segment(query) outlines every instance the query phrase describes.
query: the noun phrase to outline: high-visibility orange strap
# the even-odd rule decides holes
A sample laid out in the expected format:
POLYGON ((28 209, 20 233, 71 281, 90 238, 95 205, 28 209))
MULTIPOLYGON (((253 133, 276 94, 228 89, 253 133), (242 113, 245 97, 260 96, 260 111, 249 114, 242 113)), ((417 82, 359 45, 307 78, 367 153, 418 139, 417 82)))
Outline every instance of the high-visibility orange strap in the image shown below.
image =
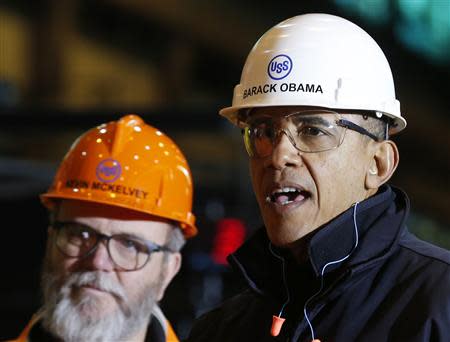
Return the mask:
POLYGON ((179 342, 179 340, 174 331, 170 323, 166 319, 166 329, 167 327, 166 334, 166 342, 179 342))
POLYGON ((27 325, 21 333, 19 337, 16 339, 10 340, 6 342, 27 342, 29 334, 32 328, 41 317, 41 313, 37 312, 39 313, 34 314, 27 325))

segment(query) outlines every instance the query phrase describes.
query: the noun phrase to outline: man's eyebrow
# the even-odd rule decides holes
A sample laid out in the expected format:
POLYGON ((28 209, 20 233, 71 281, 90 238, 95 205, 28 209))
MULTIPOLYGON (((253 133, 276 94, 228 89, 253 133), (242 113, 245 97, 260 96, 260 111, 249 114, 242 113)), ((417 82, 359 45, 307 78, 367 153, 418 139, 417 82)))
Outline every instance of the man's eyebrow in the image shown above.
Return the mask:
POLYGON ((251 116, 249 117, 247 121, 247 123, 255 123, 269 121, 267 120, 272 121, 273 119, 274 118, 270 115, 266 114, 259 114, 261 115, 251 116))
POLYGON ((146 241, 148 241, 149 240, 143 237, 138 235, 138 234, 126 231, 119 231, 112 234, 110 235, 118 235, 133 239, 145 242, 146 241))
POLYGON ((74 225, 90 229, 95 231, 95 229, 88 225, 82 222, 79 222, 75 220, 54 219, 53 222, 54 224, 65 225, 71 224, 69 225, 74 225))
POLYGON ((293 123, 305 122, 306 123, 311 124, 315 124, 319 125, 328 126, 330 125, 330 121, 320 116, 315 116, 317 115, 311 116, 306 115, 302 116, 297 116, 293 115, 292 118, 293 123))
POLYGON ((66 220, 68 221, 62 220, 55 220, 55 223, 62 224, 70 224, 79 226, 93 231, 96 233, 102 234, 110 236, 117 235, 123 236, 134 239, 142 241, 147 241, 149 240, 144 237, 140 236, 137 234, 132 232, 120 230, 111 234, 105 234, 99 231, 95 228, 87 224, 73 220, 66 220))

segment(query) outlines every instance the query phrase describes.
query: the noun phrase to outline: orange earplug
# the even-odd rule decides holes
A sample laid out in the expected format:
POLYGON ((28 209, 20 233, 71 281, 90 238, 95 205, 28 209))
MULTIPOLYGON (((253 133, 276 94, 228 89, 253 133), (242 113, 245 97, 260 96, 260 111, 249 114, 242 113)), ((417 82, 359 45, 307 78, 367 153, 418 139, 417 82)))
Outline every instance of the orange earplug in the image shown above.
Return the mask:
POLYGON ((277 316, 274 315, 273 318, 271 329, 271 335, 275 337, 279 335, 281 329, 284 322, 285 322, 285 318, 284 318, 277 316))

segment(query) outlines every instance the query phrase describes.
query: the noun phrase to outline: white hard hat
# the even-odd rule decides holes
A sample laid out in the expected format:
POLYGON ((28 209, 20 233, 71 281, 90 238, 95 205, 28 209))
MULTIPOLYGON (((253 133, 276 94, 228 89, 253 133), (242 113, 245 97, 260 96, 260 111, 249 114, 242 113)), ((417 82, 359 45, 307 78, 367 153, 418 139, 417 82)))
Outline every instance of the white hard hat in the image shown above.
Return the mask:
POLYGON ((394 120, 389 131, 392 135, 405 128, 406 122, 400 112, 400 102, 396 99, 392 74, 387 59, 378 45, 364 30, 347 20, 336 16, 325 14, 305 14, 285 20, 267 31, 256 43, 248 56, 242 72, 240 83, 235 86, 232 106, 220 110, 220 114, 226 117, 234 124, 238 124, 237 114, 240 109, 257 107, 278 106, 311 106, 335 109, 373 111, 379 116, 384 115, 394 120))

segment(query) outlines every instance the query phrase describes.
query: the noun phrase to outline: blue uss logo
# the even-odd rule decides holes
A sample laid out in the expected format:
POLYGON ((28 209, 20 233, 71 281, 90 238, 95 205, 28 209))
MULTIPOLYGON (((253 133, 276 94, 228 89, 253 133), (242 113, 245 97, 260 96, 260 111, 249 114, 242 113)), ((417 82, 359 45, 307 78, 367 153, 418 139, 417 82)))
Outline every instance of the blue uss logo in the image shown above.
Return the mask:
POLYGON ((121 174, 121 166, 119 162, 115 160, 110 158, 111 159, 106 159, 100 162, 97 167, 96 169, 96 173, 97 179, 103 182, 107 183, 114 182, 121 174))
POLYGON ((280 54, 272 58, 273 59, 269 62, 267 70, 269 77, 274 80, 280 80, 284 78, 289 75, 292 69, 293 65, 292 61, 290 57, 284 54, 280 54))

